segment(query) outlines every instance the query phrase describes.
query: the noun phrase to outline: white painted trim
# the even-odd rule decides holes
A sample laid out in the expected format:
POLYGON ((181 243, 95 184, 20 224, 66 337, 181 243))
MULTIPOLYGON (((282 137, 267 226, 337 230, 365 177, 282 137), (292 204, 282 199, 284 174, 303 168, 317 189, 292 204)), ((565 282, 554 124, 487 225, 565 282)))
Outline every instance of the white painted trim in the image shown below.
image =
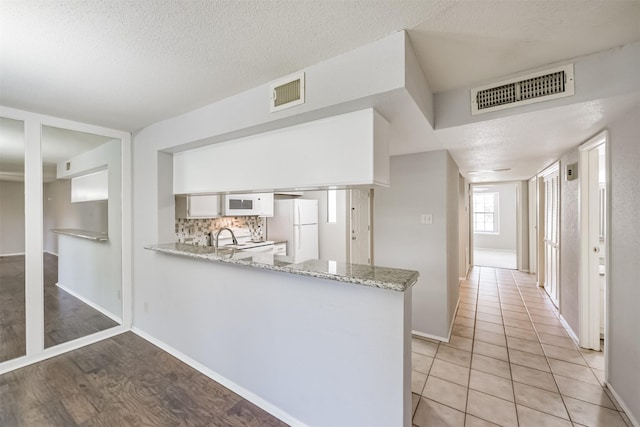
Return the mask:
POLYGON ((62 286, 58 281, 55 285, 64 291, 103 314, 118 323, 122 324, 122 319, 94 302, 80 295, 79 294, 63 285, 62 286))
MULTIPOLYGON (((44 303, 43 280, 43 212, 41 150, 41 134, 42 126, 50 126, 111 137, 121 141, 122 175, 122 211, 121 215, 122 229, 122 326, 109 329, 120 333, 128 330, 132 323, 132 196, 132 164, 131 133, 12 108, 0 105, 0 116, 24 122, 25 153, 25 311, 27 356, 0 364, 0 370, 11 369, 6 366, 20 367, 84 345, 82 339, 58 345, 54 350, 44 349, 44 303), (78 341, 81 345, 73 344, 78 341)), ((102 337, 93 341, 107 338, 115 333, 104 334, 100 332, 91 336, 102 337)))
POLYGON ((631 422, 634 427, 640 427, 640 424, 636 418, 633 415, 626 404, 612 386, 609 382, 605 382, 606 386, 612 394, 615 399, 631 422))
POLYGON ((1 257, 16 256, 25 255, 25 252, 22 252, 18 253, 12 253, 4 254, 0 254, 0 258, 1 257))
POLYGON ((59 255, 59 254, 46 250, 45 249, 44 253, 47 253, 54 256, 58 257, 59 255))
MULTIPOLYGON (((595 350, 600 350, 600 327, 599 316, 591 316, 592 311, 597 308, 599 313, 599 290, 591 289, 589 271, 590 246, 589 241, 589 209, 590 205, 589 198, 589 153, 608 141, 608 133, 606 129, 579 146, 579 213, 580 247, 578 302, 579 312, 579 326, 580 346, 595 350)), ((608 270, 609 261, 608 238, 605 242, 605 264, 608 270)), ((607 166, 607 191, 609 195, 610 172, 607 166)), ((608 202, 605 207, 607 211, 607 225, 610 215, 608 202)), ((608 307, 605 307, 605 316, 608 312, 608 307)), ((605 277, 609 277, 606 270, 605 277)), ((605 305, 607 300, 605 295, 605 305)), ((605 325, 609 323, 605 321, 605 325)))
POLYGON ((544 178, 544 177, 556 172, 556 171, 559 172, 560 161, 556 161, 550 165, 546 168, 539 172, 537 176, 539 178, 544 178))
POLYGON ((112 328, 83 337, 48 348, 42 352, 29 356, 24 356, 9 360, 0 364, 0 375, 59 355, 63 354, 106 339, 128 331, 124 326, 117 326, 112 328))
POLYGON ((567 333, 577 346, 579 346, 579 341, 578 337, 573 330, 564 317, 560 313, 559 318, 559 319, 567 333))
POLYGON ((416 336, 419 337, 431 339, 446 343, 450 342, 447 338, 435 335, 423 333, 418 331, 413 330, 412 329, 411 334, 416 336))
POLYGON ((292 426, 297 426, 306 427, 304 423, 252 392, 242 387, 211 369, 149 334, 134 326, 131 331, 175 357, 196 370, 227 388, 284 422, 292 426))
POLYGON ((517 250, 515 249, 504 249, 490 248, 474 247, 474 250, 486 250, 491 251, 502 252, 517 253, 517 250))

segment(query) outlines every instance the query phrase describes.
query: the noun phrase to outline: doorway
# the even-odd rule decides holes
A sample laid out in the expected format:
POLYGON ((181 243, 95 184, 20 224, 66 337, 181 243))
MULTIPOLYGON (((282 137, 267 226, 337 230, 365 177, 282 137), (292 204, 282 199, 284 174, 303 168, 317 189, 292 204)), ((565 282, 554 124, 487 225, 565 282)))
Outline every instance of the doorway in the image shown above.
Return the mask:
POLYGON ((580 174, 582 178, 580 184, 581 254, 580 307, 580 346, 602 352, 605 337, 606 325, 607 250, 608 209, 607 184, 607 133, 603 132, 580 146, 580 174))
POLYGON ((372 198, 373 190, 353 189, 349 191, 349 230, 350 234, 349 243, 349 262, 355 264, 372 265, 372 222, 371 218, 372 208, 372 198))
POLYGON ((511 269, 517 269, 517 184, 512 182, 507 183, 485 184, 472 185, 470 196, 472 200, 470 204, 472 208, 471 217, 473 237, 473 265, 478 266, 511 269))
POLYGON ((559 173, 559 164, 555 163, 541 174, 541 179, 540 198, 544 200, 542 204, 543 214, 541 219, 544 223, 540 230, 542 240, 541 245, 543 249, 543 257, 544 261, 539 267, 542 273, 542 285, 557 309, 559 306, 559 299, 560 239, 560 196, 559 173))

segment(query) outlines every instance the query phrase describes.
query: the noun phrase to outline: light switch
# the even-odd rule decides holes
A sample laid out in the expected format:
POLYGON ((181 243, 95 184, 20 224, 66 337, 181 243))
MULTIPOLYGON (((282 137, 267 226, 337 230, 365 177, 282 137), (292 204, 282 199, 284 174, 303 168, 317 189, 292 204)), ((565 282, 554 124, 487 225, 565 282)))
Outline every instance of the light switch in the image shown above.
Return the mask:
POLYGON ((432 224, 433 222, 433 218, 432 214, 422 214, 421 217, 421 223, 424 224, 432 224))

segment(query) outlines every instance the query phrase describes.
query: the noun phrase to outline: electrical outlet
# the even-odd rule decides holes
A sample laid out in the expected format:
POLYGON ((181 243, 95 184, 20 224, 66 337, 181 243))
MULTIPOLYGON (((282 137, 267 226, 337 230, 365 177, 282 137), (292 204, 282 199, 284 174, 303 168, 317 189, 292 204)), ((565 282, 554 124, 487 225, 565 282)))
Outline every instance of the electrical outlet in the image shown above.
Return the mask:
POLYGON ((433 218, 432 214, 422 214, 421 217, 421 224, 426 224, 426 225, 434 223, 433 222, 433 218))
POLYGON ((145 314, 146 313, 148 313, 148 302, 144 302, 143 306, 145 314))
POLYGON ((117 293, 117 299, 120 300, 121 300, 121 290, 118 290, 117 293))

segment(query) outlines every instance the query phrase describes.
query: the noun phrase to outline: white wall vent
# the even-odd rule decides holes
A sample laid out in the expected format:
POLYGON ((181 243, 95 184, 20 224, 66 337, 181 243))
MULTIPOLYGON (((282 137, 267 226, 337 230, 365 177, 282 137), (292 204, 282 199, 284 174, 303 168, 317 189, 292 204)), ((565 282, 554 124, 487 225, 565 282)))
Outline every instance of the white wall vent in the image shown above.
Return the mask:
POLYGON ((574 95, 574 82, 573 63, 564 66, 546 70, 472 89, 471 96, 472 115, 514 107, 574 95))
POLYGON ((304 71, 299 73, 293 74, 277 80, 269 84, 271 96, 270 103, 270 111, 273 112, 305 103, 305 75, 304 71))

